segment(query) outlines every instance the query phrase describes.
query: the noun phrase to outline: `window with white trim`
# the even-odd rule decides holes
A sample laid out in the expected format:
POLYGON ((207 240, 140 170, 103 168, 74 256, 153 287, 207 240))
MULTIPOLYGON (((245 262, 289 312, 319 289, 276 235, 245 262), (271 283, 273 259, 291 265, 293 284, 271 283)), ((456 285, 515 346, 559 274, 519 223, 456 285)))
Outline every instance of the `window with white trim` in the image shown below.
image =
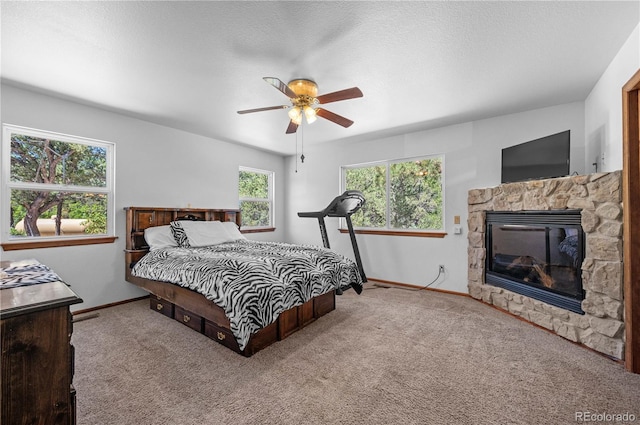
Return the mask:
POLYGON ((63 241, 110 236, 115 238, 114 219, 114 168, 115 144, 108 142, 5 124, 3 128, 2 151, 2 221, 10 225, 2 227, 2 242, 63 241))
POLYGON ((444 155, 384 161, 372 163, 345 166, 341 167, 342 190, 358 190, 362 192, 366 201, 362 209, 351 217, 355 228, 395 231, 444 231, 444 155))
POLYGON ((243 229, 250 229, 271 228, 275 227, 274 222, 274 171, 261 170, 242 166, 239 169, 239 202, 243 229))

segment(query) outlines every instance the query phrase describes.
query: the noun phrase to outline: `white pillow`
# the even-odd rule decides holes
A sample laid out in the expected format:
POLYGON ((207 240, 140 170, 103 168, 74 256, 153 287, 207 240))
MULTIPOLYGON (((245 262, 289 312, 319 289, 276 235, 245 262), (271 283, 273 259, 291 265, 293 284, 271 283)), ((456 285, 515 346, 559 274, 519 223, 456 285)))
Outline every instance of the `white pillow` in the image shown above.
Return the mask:
POLYGON ((220 221, 192 221, 182 220, 180 223, 187 237, 189 247, 199 247, 215 245, 232 240, 220 221))
POLYGON ((144 230, 144 236, 145 240, 149 246, 150 250, 153 250, 170 247, 174 247, 178 246, 174 237, 171 231, 171 227, 168 225, 164 225, 162 226, 150 227, 144 230))
POLYGON ((240 240, 246 240, 246 237, 240 232, 236 223, 232 222, 222 222, 222 225, 231 241, 240 240))

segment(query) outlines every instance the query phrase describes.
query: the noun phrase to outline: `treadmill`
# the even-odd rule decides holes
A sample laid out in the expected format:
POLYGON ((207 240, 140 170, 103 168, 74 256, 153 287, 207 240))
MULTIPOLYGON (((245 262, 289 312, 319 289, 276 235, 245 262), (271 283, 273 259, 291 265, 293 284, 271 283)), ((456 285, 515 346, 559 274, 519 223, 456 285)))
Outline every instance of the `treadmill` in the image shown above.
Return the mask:
MULTIPOLYGON (((324 210, 313 212, 298 212, 298 216, 304 218, 317 218, 319 223, 320 231, 324 247, 330 248, 324 217, 334 217, 345 218, 347 225, 352 245, 357 266, 363 283, 367 282, 367 280, 363 267, 352 223, 350 216, 359 210, 365 203, 365 199, 363 195, 360 191, 350 190, 343 193, 343 194, 333 199, 329 205, 324 210)), ((338 295, 342 292, 338 289, 338 295)))

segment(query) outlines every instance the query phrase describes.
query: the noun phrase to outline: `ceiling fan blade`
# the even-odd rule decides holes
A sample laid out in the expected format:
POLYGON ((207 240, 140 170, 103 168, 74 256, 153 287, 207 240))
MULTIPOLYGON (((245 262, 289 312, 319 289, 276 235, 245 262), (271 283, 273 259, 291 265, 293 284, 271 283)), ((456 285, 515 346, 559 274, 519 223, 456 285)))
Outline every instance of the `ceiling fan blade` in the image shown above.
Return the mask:
POLYGON ((291 134, 296 132, 298 127, 299 126, 292 121, 290 121, 289 125, 286 131, 286 134, 291 134))
POLYGON ((320 108, 316 108, 316 115, 333 122, 346 128, 352 125, 354 122, 346 118, 334 113, 324 109, 320 108))
POLYGON ((270 84, 290 98, 296 98, 297 96, 295 92, 288 87, 289 86, 277 78, 273 77, 263 77, 263 78, 266 82, 270 84))
POLYGON ((286 109, 290 106, 284 105, 280 105, 282 106, 277 106, 267 107, 252 109, 237 111, 238 114, 242 114, 258 112, 271 110, 282 109, 286 109))
POLYGON ((322 95, 317 97, 317 99, 320 104, 324 104, 332 102, 350 99, 354 98, 363 97, 363 93, 361 91, 358 87, 354 87, 342 90, 322 95))

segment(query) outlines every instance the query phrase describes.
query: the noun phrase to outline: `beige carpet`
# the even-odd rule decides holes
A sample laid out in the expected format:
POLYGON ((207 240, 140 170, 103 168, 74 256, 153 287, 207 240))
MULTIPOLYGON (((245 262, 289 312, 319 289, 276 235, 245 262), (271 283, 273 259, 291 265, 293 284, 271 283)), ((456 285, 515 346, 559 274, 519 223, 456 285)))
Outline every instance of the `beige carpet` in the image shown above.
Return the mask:
POLYGON ((78 425, 111 424, 427 424, 576 424, 576 412, 607 414, 632 414, 640 424, 640 375, 630 374, 619 364, 469 298, 433 292, 369 287, 359 296, 350 290, 337 299, 337 309, 300 331, 247 359, 149 309, 147 299, 101 310, 99 317, 75 323, 72 341, 76 348, 75 384, 78 398, 78 425))

